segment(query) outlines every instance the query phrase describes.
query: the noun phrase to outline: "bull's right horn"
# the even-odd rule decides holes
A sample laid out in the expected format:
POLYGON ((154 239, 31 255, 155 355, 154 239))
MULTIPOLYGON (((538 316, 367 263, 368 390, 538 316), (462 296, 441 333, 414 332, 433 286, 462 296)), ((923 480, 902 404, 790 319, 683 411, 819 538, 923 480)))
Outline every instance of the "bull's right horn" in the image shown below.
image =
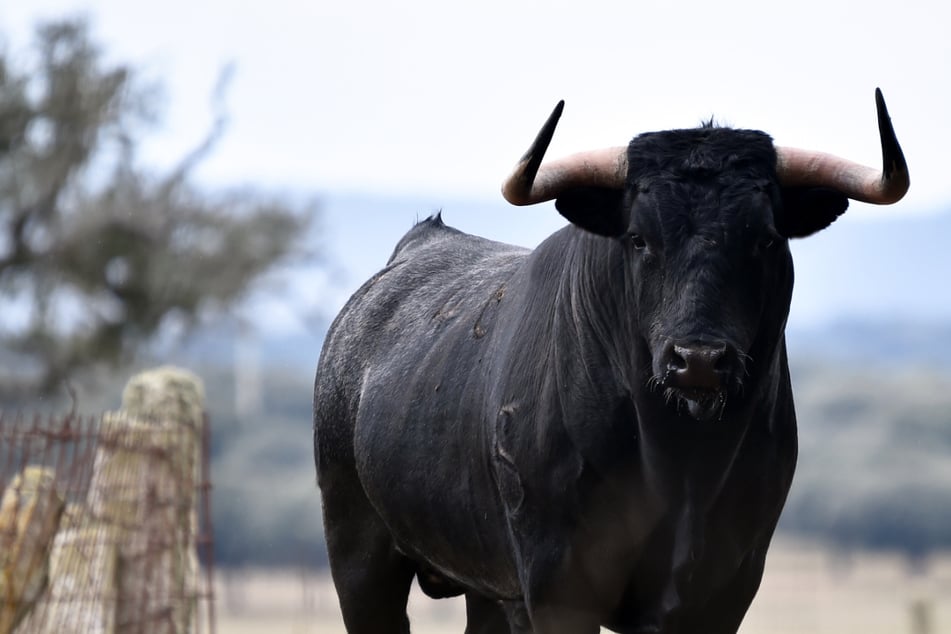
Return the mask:
POLYGON ((874 204, 892 204, 901 199, 908 190, 910 183, 909 171, 895 133, 880 88, 875 93, 884 167, 880 170, 858 164, 830 154, 787 147, 777 147, 778 162, 777 171, 781 184, 789 186, 824 186, 840 191, 851 199, 874 204))
POLYGON ((624 189, 627 171, 627 147, 613 147, 579 153, 541 165, 564 106, 564 101, 560 101, 556 106, 529 149, 519 162, 502 187, 502 194, 507 201, 515 205, 529 205, 555 199, 563 192, 573 187, 594 186, 616 189, 624 189))

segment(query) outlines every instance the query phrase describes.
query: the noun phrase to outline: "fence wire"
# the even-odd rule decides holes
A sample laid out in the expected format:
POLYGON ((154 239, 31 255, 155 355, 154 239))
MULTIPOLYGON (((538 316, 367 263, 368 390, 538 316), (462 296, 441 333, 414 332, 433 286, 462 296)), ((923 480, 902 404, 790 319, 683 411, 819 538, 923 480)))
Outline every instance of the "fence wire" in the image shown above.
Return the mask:
POLYGON ((4 492, 0 509, 0 634, 94 632, 132 634, 215 633, 213 582, 213 529, 210 509, 209 424, 205 416, 201 430, 165 421, 131 421, 121 414, 86 417, 71 415, 42 417, 0 412, 0 491, 4 492))

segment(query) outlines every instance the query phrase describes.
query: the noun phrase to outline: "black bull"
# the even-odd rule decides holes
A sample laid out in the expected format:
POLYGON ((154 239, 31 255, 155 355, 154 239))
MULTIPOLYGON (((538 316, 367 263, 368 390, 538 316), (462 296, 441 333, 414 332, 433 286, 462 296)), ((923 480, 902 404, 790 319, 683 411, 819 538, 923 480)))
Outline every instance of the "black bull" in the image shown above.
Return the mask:
MULTIPOLYGON (((466 595, 469 632, 596 632, 600 624, 621 632, 735 632, 758 588, 769 543, 793 477, 797 451, 796 423, 783 335, 794 281, 788 238, 807 236, 829 225, 853 198, 892 203, 856 193, 851 185, 827 187, 785 172, 787 159, 764 133, 707 127, 637 136, 623 153, 623 187, 567 182, 549 196, 571 223, 531 251, 464 234, 431 217, 401 239, 385 268, 357 291, 331 326, 321 355, 315 386, 315 453, 332 572, 348 633, 407 632, 406 599, 414 576, 430 596, 466 595)), ((886 182, 898 170, 907 190, 907 170, 879 95, 886 182)), ((512 177, 528 192, 548 139, 527 154, 528 173, 512 177)))

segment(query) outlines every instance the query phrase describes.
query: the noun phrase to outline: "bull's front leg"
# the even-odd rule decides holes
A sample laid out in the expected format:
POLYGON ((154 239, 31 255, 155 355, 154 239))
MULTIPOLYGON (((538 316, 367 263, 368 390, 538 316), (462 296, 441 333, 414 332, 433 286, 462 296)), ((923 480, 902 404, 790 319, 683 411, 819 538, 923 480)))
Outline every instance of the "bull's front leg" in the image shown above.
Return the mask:
POLYGON ((535 634, 597 634, 600 630, 600 624, 597 616, 589 612, 582 611, 566 606, 544 605, 534 607, 531 611, 531 629, 521 630, 512 629, 512 633, 531 632, 535 634))
POLYGON ((681 618, 683 632, 701 631, 711 634, 736 634, 759 587, 765 566, 765 548, 752 552, 745 560, 727 584, 709 597, 703 608, 685 611, 681 618))
POLYGON ((465 634, 520 634, 524 632, 531 632, 523 602, 519 601, 505 601, 487 598, 474 592, 467 592, 466 597, 466 616, 467 622, 465 634), (517 629, 515 625, 511 625, 512 611, 521 605, 521 610, 524 615, 524 622, 528 629, 517 629), (514 607, 509 606, 510 603, 518 605, 514 607))
POLYGON ((545 554, 523 561, 526 566, 523 585, 525 596, 525 602, 508 606, 507 611, 513 634, 529 633, 540 634, 597 634, 600 630, 601 618, 604 606, 599 603, 602 596, 575 562, 565 556, 565 548, 554 547, 550 541, 540 550, 545 554))

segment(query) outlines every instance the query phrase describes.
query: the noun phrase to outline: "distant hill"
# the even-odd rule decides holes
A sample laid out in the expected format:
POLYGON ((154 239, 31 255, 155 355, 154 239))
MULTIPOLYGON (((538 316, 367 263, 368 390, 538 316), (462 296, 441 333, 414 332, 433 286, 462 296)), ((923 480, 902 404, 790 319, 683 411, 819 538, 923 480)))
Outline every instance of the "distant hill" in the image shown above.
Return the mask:
POLYGON ((847 319, 811 329, 795 328, 790 330, 787 335, 792 362, 799 361, 868 369, 872 367, 929 367, 951 372, 951 321, 929 322, 893 320, 865 321, 847 319))

